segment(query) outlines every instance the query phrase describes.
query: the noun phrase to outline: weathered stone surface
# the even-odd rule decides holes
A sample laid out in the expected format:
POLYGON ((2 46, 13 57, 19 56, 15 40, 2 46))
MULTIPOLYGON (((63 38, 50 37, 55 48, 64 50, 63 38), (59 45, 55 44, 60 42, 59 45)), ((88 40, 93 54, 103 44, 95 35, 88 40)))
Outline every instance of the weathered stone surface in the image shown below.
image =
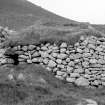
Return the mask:
POLYGON ((85 48, 84 47, 83 52, 88 53, 90 52, 89 48, 85 48))
MULTIPOLYGON (((19 60, 19 64, 23 62, 23 63, 27 63, 32 64, 30 63, 35 63, 39 64, 44 67, 49 71, 53 72, 55 76, 56 77, 62 80, 65 79, 69 82, 76 82, 74 83, 80 86, 88 86, 86 87, 93 86, 98 86, 102 85, 105 86, 105 82, 104 84, 105 78, 105 40, 102 39, 101 42, 98 38, 89 36, 81 39, 80 40, 80 41, 75 43, 74 45, 67 45, 67 43, 66 42, 62 42, 60 46, 54 43, 55 44, 45 43, 47 44, 42 43, 39 45, 21 45, 11 48, 14 49, 15 53, 19 55, 18 62, 19 60), (99 83, 102 82, 104 83, 99 83)), ((4 64, 9 63, 4 54, 6 52, 2 49, 0 51, 0 59, 1 65, 4 64), (5 60, 5 58, 6 59, 6 63, 5 60)))
POLYGON ((97 60, 95 59, 91 59, 90 58, 89 63, 96 64, 97 62, 97 60))
POLYGON ((22 58, 18 58, 19 63, 20 62, 24 62, 26 60, 22 58))
POLYGON ((105 86, 105 81, 101 83, 103 84, 101 85, 105 86))
POLYGON ((51 54, 53 57, 57 57, 58 55, 58 53, 53 53, 51 54))
POLYGON ((24 51, 17 51, 14 53, 21 55, 25 54, 24 53, 24 51))
POLYGON ((103 51, 103 48, 99 47, 95 47, 97 48, 95 50, 99 52, 103 51))
POLYGON ((68 64, 70 62, 70 58, 67 58, 66 61, 68 64))
POLYGON ((14 60, 12 59, 6 59, 7 64, 14 64, 14 60))
POLYGON ((67 65, 67 62, 64 60, 62 60, 62 64, 65 65, 67 65))
POLYGON ((98 105, 97 102, 91 99, 85 99, 85 100, 88 104, 86 105, 98 105))
POLYGON ((85 61, 86 62, 82 62, 82 66, 85 67, 89 67, 89 62, 85 61))
POLYGON ((48 64, 49 61, 46 57, 43 61, 44 64, 48 64))
POLYGON ((21 51, 21 46, 19 45, 17 47, 19 52, 20 49, 21 51))
POLYGON ((95 45, 91 44, 88 44, 88 48, 95 49, 96 48, 95 45))
POLYGON ((62 53, 58 55, 57 58, 63 59, 67 58, 67 54, 62 54, 62 53))
POLYGON ((48 64, 48 67, 55 67, 57 64, 52 60, 50 60, 48 64))
POLYGON ((32 55, 32 57, 37 57, 41 56, 39 52, 34 52, 32 55))
POLYGON ((28 46, 23 46, 22 49, 23 51, 27 51, 28 50, 28 46))
POLYGON ((63 42, 60 46, 62 48, 66 48, 67 47, 67 43, 63 42))
POLYGON ((41 53, 41 57, 45 58, 49 57, 49 54, 46 52, 41 52, 40 55, 41 53))
POLYGON ((55 51, 59 49, 58 46, 54 46, 53 48, 52 46, 52 50, 56 50, 55 51))
POLYGON ((70 77, 75 78, 76 77, 80 77, 79 73, 70 73, 70 77))
POLYGON ((65 66, 61 64, 57 65, 58 68, 64 69, 65 66))
POLYGON ((19 55, 19 58, 26 59, 30 58, 28 57, 30 56, 23 55, 19 55))
POLYGON ((85 37, 84 36, 80 36, 80 40, 83 41, 85 40, 85 37))
POLYGON ((75 82, 76 79, 74 78, 67 77, 66 80, 67 82, 71 82, 71 83, 75 82))
POLYGON ((61 65, 62 61, 61 59, 57 59, 56 61, 59 65, 60 63, 61 65))
POLYGON ((82 49, 78 48, 76 49, 78 53, 82 53, 84 51, 82 49))
POLYGON ((37 58, 33 58, 32 61, 34 63, 39 62, 39 60, 37 58))
POLYGON ((55 77, 61 80, 65 79, 61 76, 56 75, 55 77))
POLYGON ((83 53, 83 57, 91 57, 91 53, 83 53))
POLYGON ((66 49, 65 48, 61 48, 60 51, 61 53, 65 53, 66 51, 66 49))
POLYGON ((67 66, 67 72, 70 73, 73 71, 73 67, 67 66))
POLYGON ((44 46, 40 48, 42 49, 41 50, 45 51, 49 49, 45 46, 44 46))
POLYGON ((97 63, 98 62, 100 64, 105 64, 105 60, 103 59, 98 59, 97 63))
POLYGON ((67 64, 70 66, 74 66, 75 65, 73 61, 71 61, 67 64))
POLYGON ((17 79, 20 80, 25 80, 25 77, 23 73, 19 73, 17 79))
POLYGON ((79 73, 84 73, 84 70, 82 68, 78 68, 77 70, 76 68, 74 72, 79 73))
POLYGON ((15 51, 19 50, 18 49, 17 45, 16 47, 15 45, 12 49, 15 51))
POLYGON ((48 58, 54 61, 56 61, 56 58, 51 55, 49 55, 48 58))
POLYGON ((32 60, 28 59, 27 58, 27 63, 32 64, 32 60))
POLYGON ((66 72, 58 71, 57 70, 57 75, 60 76, 64 75, 65 73, 66 72))
POLYGON ((81 77, 77 79, 76 78, 75 84, 77 84, 79 86, 88 86, 89 85, 89 81, 86 79, 82 77, 81 77))
POLYGON ((7 62, 8 61, 4 58, 1 58, 0 60, 0 64, 6 64, 7 62))
POLYGON ((93 85, 97 86, 101 83, 100 82, 99 80, 95 80, 93 83, 93 85))

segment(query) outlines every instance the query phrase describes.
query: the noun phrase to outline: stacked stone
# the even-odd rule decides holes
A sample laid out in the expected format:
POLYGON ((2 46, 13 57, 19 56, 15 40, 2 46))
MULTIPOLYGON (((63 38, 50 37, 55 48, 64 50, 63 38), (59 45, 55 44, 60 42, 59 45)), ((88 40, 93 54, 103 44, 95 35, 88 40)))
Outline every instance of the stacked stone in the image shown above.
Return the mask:
POLYGON ((56 78, 58 78, 62 80, 66 80, 69 83, 74 83, 79 86, 94 87, 96 87, 105 86, 105 39, 104 37, 98 38, 94 36, 86 37, 85 39, 82 35, 80 39, 80 40, 72 46, 73 45, 69 45, 65 42, 62 42, 60 46, 59 46, 55 44, 45 43, 47 44, 33 45, 27 45, 23 46, 21 45, 13 47, 13 49, 19 56, 18 60, 19 60, 20 63, 27 63, 29 64, 34 63, 42 65, 49 71, 50 71, 54 74, 56 78))
POLYGON ((13 64, 14 63, 13 59, 9 58, 6 57, 5 54, 6 49, 0 49, 0 67, 2 65, 9 64, 13 64))
POLYGON ((14 62, 13 59, 8 58, 4 55, 6 50, 6 48, 2 48, 1 46, 3 42, 5 42, 8 38, 10 33, 14 32, 16 31, 9 30, 8 27, 5 27, 5 28, 1 26, 0 27, 0 65, 2 65, 12 63, 14 62))
POLYGON ((8 27, 5 28, 1 26, 0 27, 0 43, 2 43, 8 38, 9 34, 9 33, 12 31, 7 28, 8 27))

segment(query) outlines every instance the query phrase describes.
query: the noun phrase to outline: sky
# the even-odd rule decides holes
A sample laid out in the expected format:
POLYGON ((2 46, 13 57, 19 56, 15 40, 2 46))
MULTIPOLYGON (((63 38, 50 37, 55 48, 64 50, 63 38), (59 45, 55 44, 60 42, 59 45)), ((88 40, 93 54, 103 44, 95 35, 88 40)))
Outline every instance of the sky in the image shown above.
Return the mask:
POLYGON ((32 1, 30 2, 37 4, 35 5, 41 6, 41 7, 46 9, 57 14, 70 19, 81 22, 90 22, 92 24, 105 24, 105 0, 29 0, 27 1, 32 1))

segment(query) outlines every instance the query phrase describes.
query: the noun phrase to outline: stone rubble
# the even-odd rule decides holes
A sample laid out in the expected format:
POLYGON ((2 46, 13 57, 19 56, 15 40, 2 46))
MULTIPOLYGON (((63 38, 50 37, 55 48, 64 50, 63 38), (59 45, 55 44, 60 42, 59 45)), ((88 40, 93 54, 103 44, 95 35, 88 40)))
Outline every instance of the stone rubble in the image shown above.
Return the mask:
MULTIPOLYGON (((14 53, 18 54, 18 60, 20 64, 26 63, 30 64, 34 63, 42 65, 46 68, 46 70, 53 72, 56 78, 67 81, 69 83, 73 83, 79 86, 91 87, 95 87, 96 88, 105 86, 105 37, 100 37, 98 38, 94 36, 90 36, 86 37, 81 36, 78 42, 73 45, 69 45, 65 42, 62 42, 60 45, 47 43, 46 44, 34 45, 20 45, 12 47, 11 48, 16 52, 14 53)), ((9 58, 3 55, 5 51, 4 52, 0 54, 0 64, 6 64, 9 58)), ((10 60, 12 64, 13 64, 13 60, 10 60)), ((0 51, 1 53, 3 49, 1 49, 0 51)))

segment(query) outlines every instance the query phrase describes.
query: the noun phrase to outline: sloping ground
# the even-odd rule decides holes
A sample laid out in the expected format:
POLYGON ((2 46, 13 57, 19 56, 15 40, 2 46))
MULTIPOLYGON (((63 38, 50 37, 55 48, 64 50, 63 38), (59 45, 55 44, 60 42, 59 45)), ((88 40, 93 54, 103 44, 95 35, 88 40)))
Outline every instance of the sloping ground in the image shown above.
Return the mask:
POLYGON ((100 31, 104 33, 105 33, 105 25, 92 25, 95 29, 100 31))
MULTIPOLYGON (((89 99, 87 98, 94 100, 98 102, 98 105, 103 105, 105 104, 104 100, 105 98, 104 94, 105 95, 104 89, 88 89, 81 87, 77 87, 70 84, 66 84, 66 83, 55 78, 54 77, 50 72, 46 71, 43 67, 36 65, 28 65, 10 66, 10 65, 8 66, 0 67, 1 74, 0 76, 2 80, 1 82, 0 80, 0 105, 76 105, 84 98, 89 99), (15 80, 11 81, 8 78, 8 74, 10 73, 15 74, 15 80), (23 73, 25 79, 22 79, 18 80, 18 75, 21 73, 23 73), (5 80, 4 78, 5 76, 5 80)), ((85 105, 84 103, 83 105, 85 105)))
MULTIPOLYGON (((65 83, 64 81, 61 81, 55 78, 54 77, 51 73, 47 72, 43 67, 36 65, 29 65, 25 64, 27 65, 17 65, 19 66, 8 65, 0 67, 0 79, 0 105, 53 105, 76 105, 84 98, 88 98, 97 101, 98 105, 105 105, 105 93, 104 88, 102 89, 88 89, 81 87, 77 87, 73 85, 65 83), (15 76, 15 80, 9 80, 8 75, 12 73, 15 76), (20 72, 21 73, 26 77, 21 80, 18 80, 18 76, 20 72)), ((41 42, 59 43, 63 41, 65 41, 72 45, 78 41, 80 36, 82 35, 86 36, 93 35, 99 37, 104 35, 98 27, 95 29, 91 27, 91 28, 87 27, 90 25, 87 23, 81 23, 66 19, 56 15, 44 10, 41 8, 23 0, 0 0, 0 24, 3 26, 8 26, 13 29, 17 30, 21 30, 20 32, 14 33, 10 35, 8 41, 6 41, 3 45, 7 47, 12 46, 16 44, 28 44, 35 43, 37 44, 41 42), (22 29, 28 27, 26 26, 31 26, 26 29, 22 30, 22 29)), ((85 105, 87 104, 78 104, 80 105, 85 105)), ((11 75, 10 76, 12 79, 11 75)))
POLYGON ((51 20, 53 19, 57 21, 60 21, 61 23, 64 22, 69 22, 67 23, 75 22, 75 21, 64 18, 48 11, 40 7, 35 5, 30 2, 29 2, 26 0, 0 0, 0 22, 1 26, 7 27, 5 26, 7 26, 11 29, 20 30, 27 27, 27 26, 31 26, 32 25, 37 21, 41 19, 51 19, 51 20))
MULTIPOLYGON (((2 80, 1 83, 1 94, 0 92, 1 97, 0 99, 1 105, 6 104, 13 105, 11 104, 24 105, 72 105, 78 105, 78 103, 82 101, 83 98, 87 98, 95 100, 98 104, 99 105, 103 105, 105 104, 104 97, 105 97, 104 88, 98 89, 89 89, 81 87, 77 87, 77 86, 71 84, 67 84, 65 81, 61 81, 55 78, 54 77, 51 73, 47 72, 43 67, 36 65, 29 65, 25 64, 27 65, 17 65, 19 66, 8 65, 1 68, 1 74, 3 74, 2 80), (11 72, 11 68, 13 72, 12 72, 15 76, 15 82, 13 79, 12 83, 8 78, 8 74, 12 73, 11 72), (25 79, 19 81, 17 78, 19 73, 23 73, 25 77, 25 79), (7 79, 3 78, 6 77, 7 79)), ((36 44, 44 42, 58 43, 58 44, 63 41, 65 41, 72 45, 78 41, 80 36, 82 35, 86 36, 93 35, 100 37, 104 35, 104 34, 99 31, 98 31, 93 28, 90 29, 88 26, 86 28, 78 26, 73 26, 70 28, 63 26, 57 27, 59 26, 51 26, 42 25, 38 23, 38 24, 32 26, 28 28, 14 34, 14 33, 9 36, 9 40, 3 45, 8 46, 13 46, 16 44, 29 44, 36 43, 36 44)))
POLYGON ((21 31, 14 34, 14 33, 10 35, 8 42, 7 42, 3 45, 25 44, 37 44, 43 42, 57 43, 58 44, 62 42, 63 41, 64 41, 72 45, 78 41, 81 35, 88 36, 92 35, 95 36, 99 37, 104 36, 105 36, 105 34, 102 32, 97 30, 93 27, 91 25, 85 24, 80 24, 72 23, 72 25, 70 24, 69 28, 68 26, 64 26, 60 25, 60 23, 58 22, 59 25, 57 25, 57 23, 52 24, 52 23, 48 21, 45 21, 45 24, 42 22, 42 24, 41 21, 38 22, 34 25, 22 30, 21 31), (50 24, 44 25, 47 23, 49 23, 47 22, 51 23, 51 24, 50 24), (50 25, 53 24, 51 25, 55 25, 56 26, 52 26, 50 25))

